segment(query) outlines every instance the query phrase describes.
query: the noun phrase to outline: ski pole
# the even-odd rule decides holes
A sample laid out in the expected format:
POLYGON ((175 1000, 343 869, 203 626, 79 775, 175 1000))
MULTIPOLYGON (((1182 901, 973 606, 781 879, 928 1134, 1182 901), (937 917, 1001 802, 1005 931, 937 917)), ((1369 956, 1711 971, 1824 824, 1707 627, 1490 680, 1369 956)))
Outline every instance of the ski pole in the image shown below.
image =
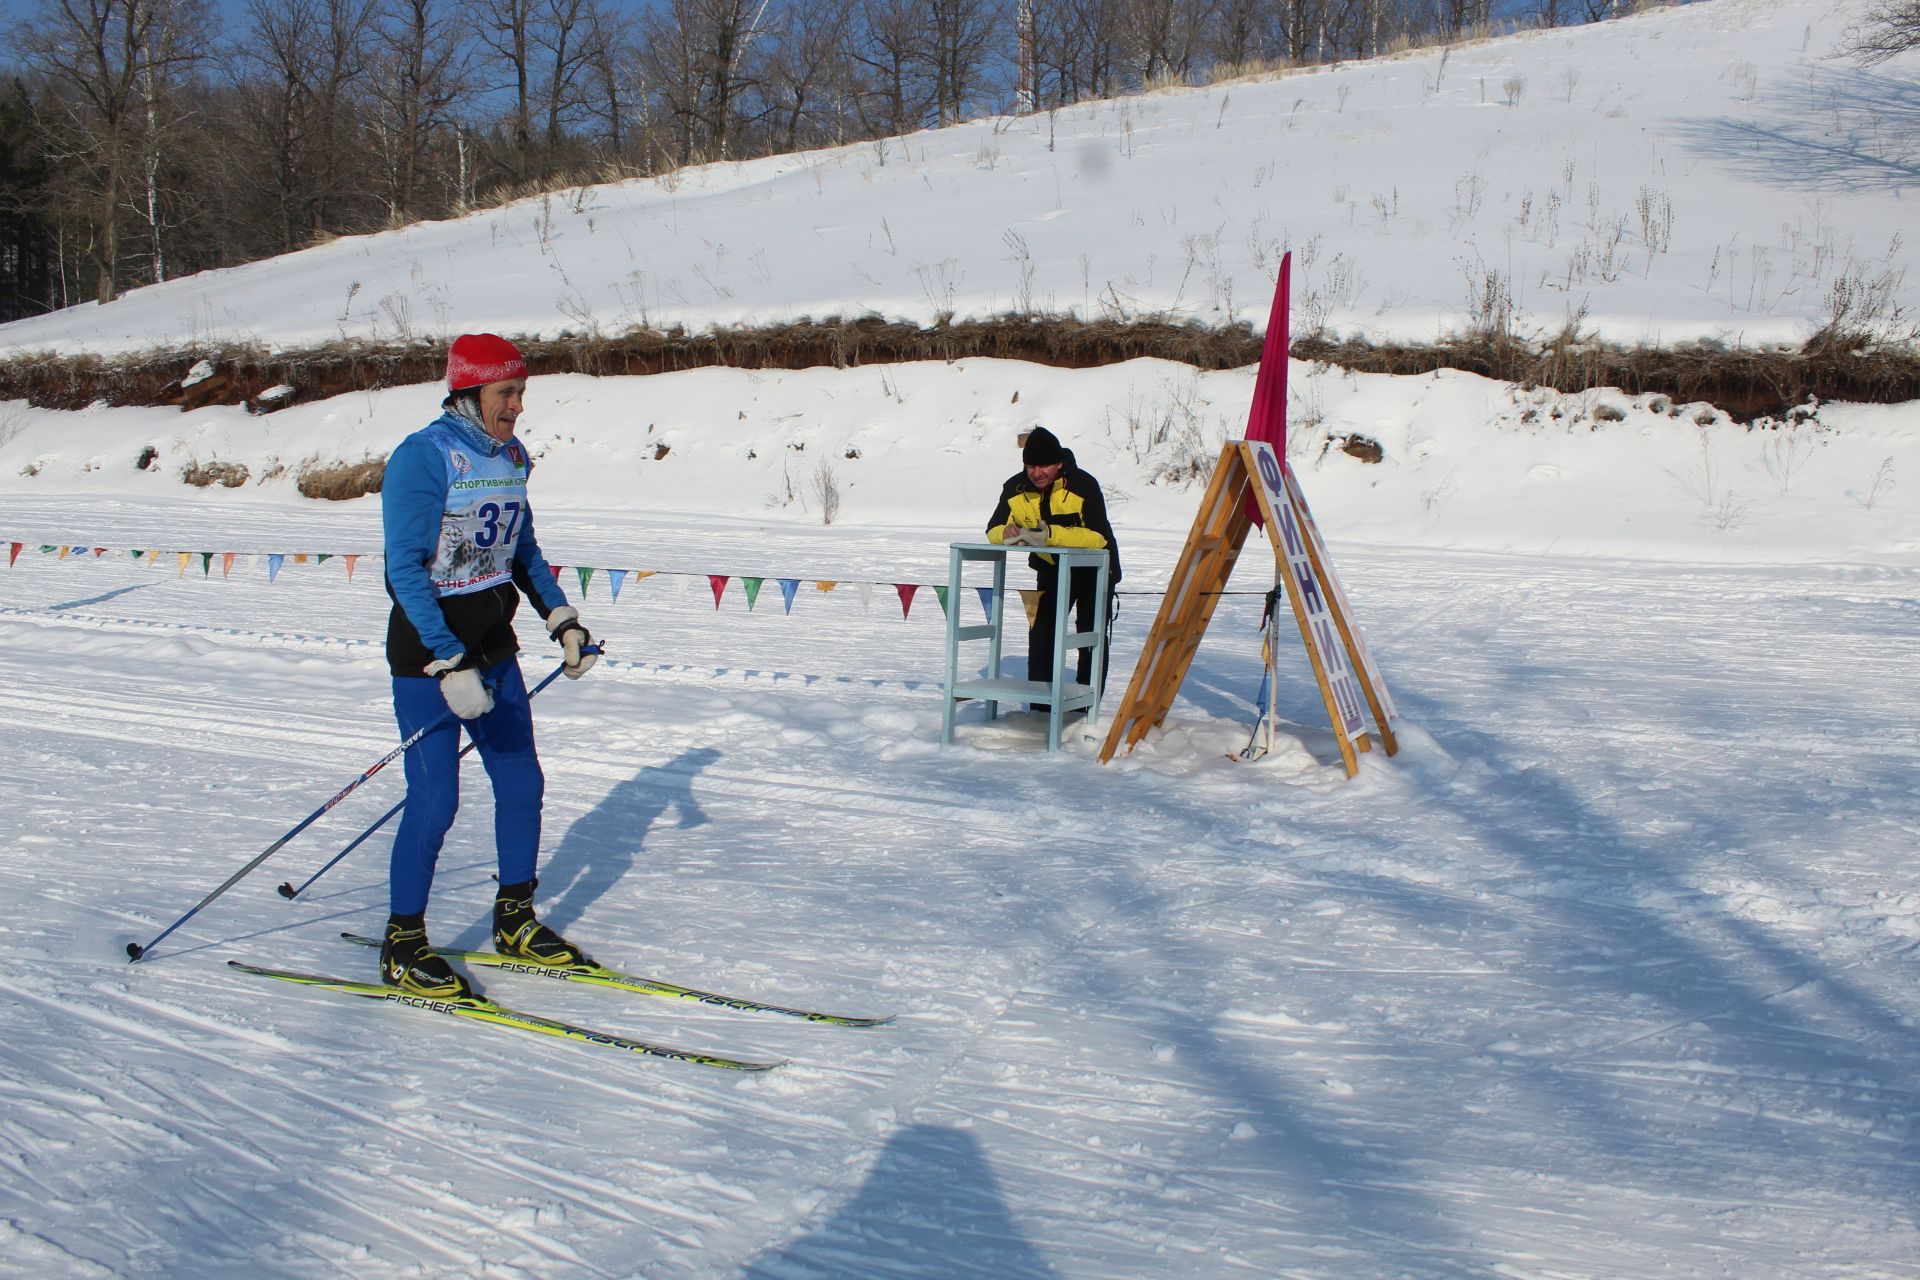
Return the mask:
MULTIPOLYGON (((290 881, 281 883, 276 890, 286 899, 293 900, 362 843, 371 837, 404 808, 406 802, 404 797, 299 886, 295 888, 290 881)), ((536 696, 564 672, 564 662, 530 691, 529 699, 536 696)), ((457 758, 464 758, 477 744, 470 739, 462 748, 457 758)), ((593 651, 598 652, 597 646, 589 646, 593 651)))
POLYGON ((430 724, 416 731, 285 834, 270 845, 144 946, 130 942, 126 948, 130 963, 140 960, 157 944, 201 910, 221 896, 358 787, 413 746, 427 734, 437 729, 454 715, 450 709, 430 724))

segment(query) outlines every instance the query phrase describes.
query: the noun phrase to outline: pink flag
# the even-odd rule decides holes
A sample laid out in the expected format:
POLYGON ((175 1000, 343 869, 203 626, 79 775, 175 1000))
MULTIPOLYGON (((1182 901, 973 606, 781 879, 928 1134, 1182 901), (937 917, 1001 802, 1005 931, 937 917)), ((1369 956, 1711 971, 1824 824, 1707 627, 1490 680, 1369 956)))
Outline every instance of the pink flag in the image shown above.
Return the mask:
MULTIPOLYGON (((1286 457, 1287 376, 1290 347, 1290 268, 1291 252, 1283 256, 1253 394, 1245 437, 1248 441, 1263 441, 1271 445, 1284 468, 1286 457)), ((1263 523, 1254 495, 1248 494, 1247 511, 1257 527, 1263 523)))

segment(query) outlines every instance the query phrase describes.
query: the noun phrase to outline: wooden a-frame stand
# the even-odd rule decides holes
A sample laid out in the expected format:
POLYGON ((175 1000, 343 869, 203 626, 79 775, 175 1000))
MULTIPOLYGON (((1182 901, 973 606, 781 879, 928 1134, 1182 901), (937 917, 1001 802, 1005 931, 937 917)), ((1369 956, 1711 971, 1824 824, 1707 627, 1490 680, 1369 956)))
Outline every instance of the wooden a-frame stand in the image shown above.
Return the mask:
POLYGON ((1268 443, 1242 440, 1225 445, 1129 685, 1101 750, 1101 760, 1110 760, 1123 740, 1130 751, 1168 713, 1242 550, 1256 503, 1275 554, 1276 569, 1294 613, 1349 777, 1358 772, 1357 753, 1372 750, 1360 701, 1364 697, 1388 756, 1398 751, 1391 723, 1398 716, 1362 637, 1353 624, 1347 602, 1298 484, 1268 443))

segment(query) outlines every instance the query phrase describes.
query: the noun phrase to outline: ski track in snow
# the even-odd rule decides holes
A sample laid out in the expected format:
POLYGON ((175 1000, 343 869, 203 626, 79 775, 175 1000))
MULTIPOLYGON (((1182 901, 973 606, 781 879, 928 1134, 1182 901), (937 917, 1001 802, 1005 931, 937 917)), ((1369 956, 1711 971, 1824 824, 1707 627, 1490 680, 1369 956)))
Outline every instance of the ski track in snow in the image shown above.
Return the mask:
MULTIPOLYGON (((24 560, 0 582, 0 707, 17 913, 0 932, 0 1273, 745 1277, 1912 1274, 1920 903, 1908 866, 1919 823, 1913 572, 1647 565, 1372 548, 1340 553, 1342 571, 1404 716, 1402 754, 1343 781, 1303 661, 1279 692, 1290 735, 1259 765, 1233 766, 1258 681, 1255 596, 1225 602, 1165 733, 1103 769, 1088 742, 1049 759, 1023 716, 990 727, 964 711, 960 746, 939 748, 939 609, 714 610, 704 591, 582 602, 610 655, 585 682, 557 682, 535 702, 548 780, 544 913, 614 965, 694 985, 900 1018, 891 1028, 853 1031, 482 973, 505 1003, 680 1045, 791 1057, 783 1070, 753 1079, 459 1024, 232 975, 226 957, 360 976, 371 967, 337 932, 375 930, 386 900, 383 836, 290 904, 271 885, 304 877, 402 794, 394 766, 132 968, 121 958, 391 747, 378 582, 194 580, 113 563, 24 560)), ((469 765, 469 798, 443 857, 432 911, 437 941, 483 946, 492 864, 485 784, 469 765)), ((1110 712, 1152 616, 1148 599, 1123 612, 1110 712)), ((548 671, 552 650, 528 628, 528 678, 548 671)))

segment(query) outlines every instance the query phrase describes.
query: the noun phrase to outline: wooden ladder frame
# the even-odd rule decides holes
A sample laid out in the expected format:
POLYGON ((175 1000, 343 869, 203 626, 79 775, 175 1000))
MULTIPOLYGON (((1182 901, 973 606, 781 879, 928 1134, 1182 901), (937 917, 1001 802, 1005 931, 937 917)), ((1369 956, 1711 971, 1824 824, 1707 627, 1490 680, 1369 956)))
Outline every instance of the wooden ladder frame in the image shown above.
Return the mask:
POLYGON ((1225 444, 1145 645, 1099 755, 1103 762, 1111 759, 1123 740, 1129 751, 1165 718, 1224 592, 1258 510, 1275 556, 1276 575, 1284 585, 1349 777, 1359 772, 1357 753, 1372 750, 1361 703, 1364 697, 1388 756, 1399 748, 1391 726, 1397 714, 1362 636, 1353 624, 1346 598, 1296 479, 1266 442, 1241 440, 1225 444))

